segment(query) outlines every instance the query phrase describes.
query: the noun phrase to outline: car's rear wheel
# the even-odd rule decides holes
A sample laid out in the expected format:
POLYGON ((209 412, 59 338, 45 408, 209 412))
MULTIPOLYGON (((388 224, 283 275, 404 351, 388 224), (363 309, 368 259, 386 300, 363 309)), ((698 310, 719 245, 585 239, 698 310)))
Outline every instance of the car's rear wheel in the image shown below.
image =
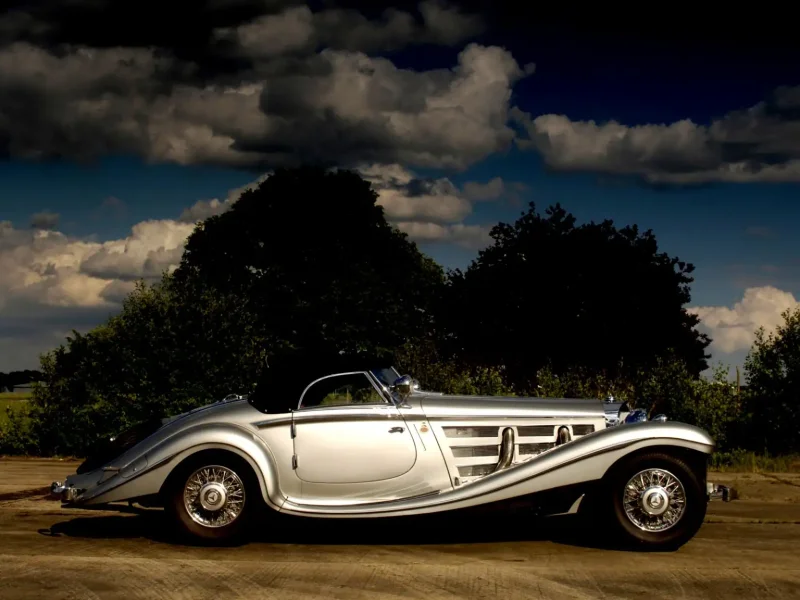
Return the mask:
POLYGON ((685 460, 662 452, 633 456, 619 465, 611 472, 604 487, 612 528, 624 544, 647 550, 675 550, 691 539, 703 524, 707 506, 707 500, 702 480, 685 460))
POLYGON ((191 458, 181 465, 171 478, 165 505, 180 534, 199 541, 226 542, 237 540, 242 537, 257 505, 257 484, 251 468, 245 461, 231 455, 221 454, 206 454, 191 458))

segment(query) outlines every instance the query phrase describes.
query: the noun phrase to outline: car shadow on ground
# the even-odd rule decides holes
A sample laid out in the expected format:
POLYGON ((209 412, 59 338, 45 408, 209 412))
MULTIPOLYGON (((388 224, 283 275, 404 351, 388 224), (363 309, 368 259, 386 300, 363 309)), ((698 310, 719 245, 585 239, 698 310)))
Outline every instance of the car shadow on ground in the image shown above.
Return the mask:
MULTIPOLYGON (((397 545, 445 545, 545 541, 573 546, 611 550, 625 550, 602 534, 602 530, 585 517, 570 515, 542 518, 531 514, 485 511, 477 513, 440 514, 406 517, 355 519, 320 519, 269 514, 258 520, 243 539, 229 545, 255 544, 358 545, 392 546, 397 545)), ((96 538, 110 539, 143 538, 166 544, 205 545, 178 537, 162 510, 152 509, 129 515, 92 515, 80 516, 60 522, 47 529, 40 530, 39 534, 57 537, 96 538)))

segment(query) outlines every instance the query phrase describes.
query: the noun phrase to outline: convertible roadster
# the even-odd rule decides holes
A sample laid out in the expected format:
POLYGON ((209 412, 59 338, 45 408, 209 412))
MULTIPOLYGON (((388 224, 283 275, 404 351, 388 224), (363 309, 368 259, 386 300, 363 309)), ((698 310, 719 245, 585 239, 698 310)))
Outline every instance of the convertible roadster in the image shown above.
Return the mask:
POLYGON ((522 502, 543 516, 590 511, 593 526, 611 527, 620 540, 647 549, 675 549, 691 539, 703 522, 707 503, 706 463, 715 443, 702 429, 669 420, 626 422, 624 404, 596 400, 455 396, 421 390, 412 378, 383 363, 339 356, 323 358, 297 357, 271 361, 250 397, 235 396, 172 418, 143 423, 111 439, 63 482, 53 482, 51 490, 66 506, 90 508, 122 502, 164 507, 181 531, 196 538, 219 541, 243 534, 252 517, 266 508, 291 515, 327 518, 396 517, 522 502))

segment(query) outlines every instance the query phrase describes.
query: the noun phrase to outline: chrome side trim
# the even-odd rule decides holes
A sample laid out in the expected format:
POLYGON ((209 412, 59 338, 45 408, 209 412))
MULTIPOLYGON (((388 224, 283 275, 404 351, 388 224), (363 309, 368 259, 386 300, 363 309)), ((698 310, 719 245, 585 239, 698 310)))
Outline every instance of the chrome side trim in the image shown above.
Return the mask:
POLYGON ((278 419, 265 420, 252 423, 258 429, 288 425, 294 423, 298 424, 310 422, 318 423, 325 422, 359 421, 368 420, 403 420, 402 415, 394 412, 353 413, 348 411, 355 411, 362 407, 371 406, 391 406, 389 405, 367 405, 362 404, 355 406, 349 405, 342 407, 326 407, 319 409, 305 409, 306 411, 319 410, 342 410, 342 414, 314 414, 311 412, 304 412, 298 411, 294 413, 294 419, 291 417, 282 417, 278 419))
POLYGON ((571 416, 543 415, 535 415, 528 413, 520 415, 504 416, 480 415, 456 416, 441 416, 437 415, 429 417, 432 422, 449 421, 477 421, 490 422, 499 421, 503 422, 508 421, 518 422, 533 421, 539 421, 543 419, 548 419, 564 421, 569 421, 575 419, 586 419, 584 415, 571 416))
POLYGON ((292 423, 292 416, 287 416, 285 417, 280 417, 272 419, 268 419, 259 421, 253 423, 253 426, 259 429, 264 429, 266 428, 287 425, 292 423))
POLYGON ((298 424, 311 422, 315 423, 330 422, 353 421, 390 420, 403 420, 401 415, 389 413, 375 414, 353 414, 331 415, 300 415, 296 413, 294 422, 298 424))

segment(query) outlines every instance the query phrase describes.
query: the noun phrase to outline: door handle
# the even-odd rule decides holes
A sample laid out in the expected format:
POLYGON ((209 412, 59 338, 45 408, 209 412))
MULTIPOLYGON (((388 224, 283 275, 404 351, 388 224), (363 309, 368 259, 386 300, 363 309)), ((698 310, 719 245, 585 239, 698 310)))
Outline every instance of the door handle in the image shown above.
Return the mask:
POLYGON ((389 431, 389 433, 402 433, 404 430, 404 428, 402 427, 392 427, 389 431))

